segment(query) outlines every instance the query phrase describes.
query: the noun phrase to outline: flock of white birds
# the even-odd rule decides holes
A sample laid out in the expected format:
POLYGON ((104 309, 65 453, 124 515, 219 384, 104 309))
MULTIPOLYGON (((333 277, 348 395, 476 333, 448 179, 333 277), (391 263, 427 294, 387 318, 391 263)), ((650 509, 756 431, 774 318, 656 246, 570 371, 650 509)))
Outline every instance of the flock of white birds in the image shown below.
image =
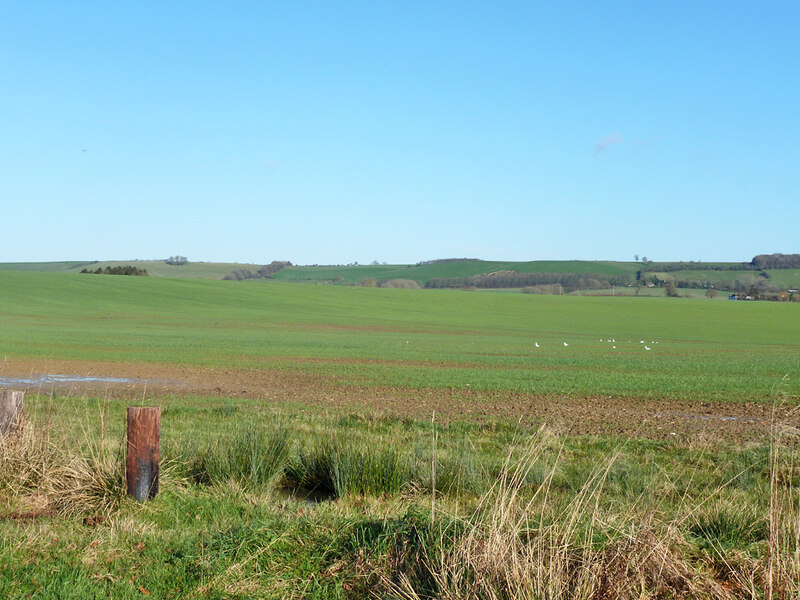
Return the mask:
MULTIPOLYGON (((611 343, 613 350, 617 348, 615 339, 605 339, 601 338, 599 342, 611 343)), ((643 345, 644 351, 650 351, 652 348, 646 344, 645 340, 640 340, 639 344, 643 345)), ((541 348, 541 346, 537 340, 534 343, 535 348, 541 348)), ((660 342, 652 339, 649 343, 654 345, 660 342)), ((569 343, 565 341, 562 342, 564 347, 568 347, 569 343)), ((631 340, 628 340, 628 344, 635 343, 631 340)))

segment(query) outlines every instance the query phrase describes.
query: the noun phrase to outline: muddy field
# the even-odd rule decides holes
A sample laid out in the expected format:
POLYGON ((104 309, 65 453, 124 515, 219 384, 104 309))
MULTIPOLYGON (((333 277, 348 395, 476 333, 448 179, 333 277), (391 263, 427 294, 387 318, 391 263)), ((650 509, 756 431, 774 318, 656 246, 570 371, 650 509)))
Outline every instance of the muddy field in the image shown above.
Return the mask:
POLYGON ((176 365, 52 360, 6 360, 0 366, 0 378, 30 380, 13 386, 46 396, 54 389, 57 395, 129 398, 137 401, 165 396, 189 396, 245 398, 271 404, 286 404, 296 409, 351 412, 368 411, 373 413, 426 419, 435 412, 439 421, 468 420, 483 422, 495 419, 519 421, 525 425, 546 424, 556 431, 573 435, 600 434, 703 442, 716 439, 729 439, 738 441, 763 440, 773 425, 785 428, 800 428, 800 418, 796 407, 758 403, 733 403, 619 398, 603 396, 581 397, 440 389, 415 389, 377 386, 369 387, 341 384, 323 376, 294 371, 209 368, 176 365), (69 381, 67 376, 104 379, 100 381, 69 381), (59 374, 64 380, 40 379, 59 374), (116 382, 105 379, 124 379, 128 381, 116 382))

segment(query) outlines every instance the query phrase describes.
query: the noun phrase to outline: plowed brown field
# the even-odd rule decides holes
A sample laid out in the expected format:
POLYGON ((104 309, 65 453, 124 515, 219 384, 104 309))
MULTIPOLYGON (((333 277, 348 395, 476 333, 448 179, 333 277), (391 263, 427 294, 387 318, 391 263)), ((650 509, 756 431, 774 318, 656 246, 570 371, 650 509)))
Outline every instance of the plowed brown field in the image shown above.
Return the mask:
MULTIPOLYGON (((519 421, 524 425, 546 424, 556 431, 573 435, 595 434, 645 438, 695 440, 699 442, 727 439, 740 441, 763 440, 774 423, 800 429, 800 420, 796 408, 755 403, 737 403, 660 400, 599 396, 581 397, 525 394, 508 392, 347 385, 324 376, 296 371, 212 368, 166 364, 81 361, 7 359, 0 363, 0 377, 31 377, 47 374, 124 378, 133 381, 124 383, 90 382, 58 384, 58 394, 127 398, 138 400, 168 395, 246 398, 266 403, 333 411, 366 412, 426 419, 435 411, 437 421, 469 420, 482 422, 495 419, 519 421)), ((29 393, 49 394, 51 386, 33 385, 26 388, 29 393)))

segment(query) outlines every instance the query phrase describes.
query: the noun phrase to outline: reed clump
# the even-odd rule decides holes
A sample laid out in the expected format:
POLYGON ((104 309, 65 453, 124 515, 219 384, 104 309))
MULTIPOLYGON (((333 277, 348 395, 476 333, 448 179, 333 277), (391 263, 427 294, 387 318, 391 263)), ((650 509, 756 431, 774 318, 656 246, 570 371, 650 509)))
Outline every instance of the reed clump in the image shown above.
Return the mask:
POLYGON ((282 426, 270 428, 253 424, 231 427, 211 442, 192 449, 190 456, 182 458, 189 463, 187 469, 191 477, 197 482, 213 484, 234 483, 244 489, 258 491, 264 491, 275 487, 276 483, 283 477, 286 466, 293 452, 293 443, 288 429, 282 426))
POLYGON ((411 483, 415 478, 407 457, 392 447, 370 444, 333 434, 323 439, 314 442, 299 452, 287 467, 286 480, 293 486, 330 493, 333 497, 341 498, 350 494, 367 495, 395 494, 411 483))

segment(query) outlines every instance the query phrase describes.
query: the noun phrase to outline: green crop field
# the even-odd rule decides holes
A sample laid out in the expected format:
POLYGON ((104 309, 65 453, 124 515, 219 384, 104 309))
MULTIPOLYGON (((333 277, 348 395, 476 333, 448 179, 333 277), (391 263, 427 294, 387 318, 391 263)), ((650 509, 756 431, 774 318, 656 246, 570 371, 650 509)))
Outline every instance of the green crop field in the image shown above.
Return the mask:
POLYGON ((772 399, 777 392, 794 395, 800 391, 800 305, 787 303, 732 303, 659 298, 597 298, 334 287, 279 284, 267 281, 233 282, 33 273, 0 272, 0 355, 91 360, 109 360, 299 370, 357 384, 506 391, 577 396, 603 394, 629 397, 710 398, 734 401, 772 399))

